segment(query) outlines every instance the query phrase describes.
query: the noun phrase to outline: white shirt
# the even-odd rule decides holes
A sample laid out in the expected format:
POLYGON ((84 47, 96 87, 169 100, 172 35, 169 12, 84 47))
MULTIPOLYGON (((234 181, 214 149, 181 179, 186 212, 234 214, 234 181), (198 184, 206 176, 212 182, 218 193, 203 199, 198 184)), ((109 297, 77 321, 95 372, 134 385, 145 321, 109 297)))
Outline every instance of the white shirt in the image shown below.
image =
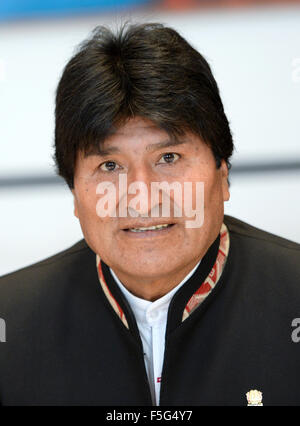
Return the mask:
POLYGON ((190 278, 197 268, 201 261, 196 265, 193 269, 180 283, 167 294, 153 302, 137 297, 130 293, 120 281, 111 268, 110 271, 130 305, 134 313, 141 338, 143 346, 145 365, 150 386, 153 405, 159 405, 161 378, 164 357, 165 343, 165 334, 167 321, 167 317, 169 305, 173 296, 182 285, 190 278))

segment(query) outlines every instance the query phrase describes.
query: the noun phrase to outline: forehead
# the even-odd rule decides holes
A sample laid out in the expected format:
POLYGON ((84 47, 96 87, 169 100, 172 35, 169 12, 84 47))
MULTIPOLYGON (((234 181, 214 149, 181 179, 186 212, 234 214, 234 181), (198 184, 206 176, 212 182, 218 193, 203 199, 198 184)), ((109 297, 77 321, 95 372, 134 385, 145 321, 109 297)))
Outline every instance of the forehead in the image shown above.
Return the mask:
POLYGON ((141 144, 146 143, 150 141, 155 141, 159 142, 162 138, 167 139, 168 135, 165 131, 156 126, 152 121, 139 117, 135 117, 130 119, 123 125, 117 128, 115 132, 107 138, 105 140, 102 144, 104 148, 108 146, 115 145, 121 149, 123 144, 131 141, 135 141, 141 144))
POLYGON ((154 123, 151 120, 140 117, 135 117, 126 121, 126 123, 120 126, 109 136, 97 146, 91 147, 85 155, 85 157, 92 155, 106 155, 126 151, 127 153, 133 150, 141 149, 150 152, 154 150, 180 145, 196 144, 197 145, 203 143, 199 137, 189 132, 182 132, 182 135, 178 136, 171 134, 160 128, 154 123))
POLYGON ((112 136, 116 135, 121 136, 125 136, 134 134, 139 133, 149 132, 154 134, 165 133, 164 131, 157 126, 154 122, 149 119, 141 117, 135 117, 128 119, 124 124, 118 127, 112 136))

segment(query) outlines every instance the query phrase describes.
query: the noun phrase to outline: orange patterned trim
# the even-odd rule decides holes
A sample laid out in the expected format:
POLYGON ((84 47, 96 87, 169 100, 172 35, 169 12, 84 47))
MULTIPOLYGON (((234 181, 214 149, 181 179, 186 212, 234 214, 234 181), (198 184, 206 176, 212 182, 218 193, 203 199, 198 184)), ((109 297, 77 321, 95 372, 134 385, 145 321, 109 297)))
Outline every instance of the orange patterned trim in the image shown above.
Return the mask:
POLYGON ((122 309, 110 291, 106 282, 103 275, 100 258, 97 254, 96 257, 96 262, 98 275, 100 283, 105 294, 108 300, 115 311, 125 326, 129 329, 129 327, 124 313, 122 309))
POLYGON ((184 310, 182 318, 182 322, 199 306, 212 290, 216 285, 223 271, 227 258, 229 251, 229 247, 230 243, 228 230, 225 224, 223 223, 221 228, 220 235, 220 243, 217 257, 214 265, 211 271, 207 277, 197 290, 192 296, 189 300, 184 310))

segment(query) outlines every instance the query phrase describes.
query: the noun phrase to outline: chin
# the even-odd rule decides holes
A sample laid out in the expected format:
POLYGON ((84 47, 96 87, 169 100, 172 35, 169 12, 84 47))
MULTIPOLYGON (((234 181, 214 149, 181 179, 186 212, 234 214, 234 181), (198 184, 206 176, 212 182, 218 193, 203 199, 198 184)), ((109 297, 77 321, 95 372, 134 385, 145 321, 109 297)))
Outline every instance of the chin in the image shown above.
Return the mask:
POLYGON ((132 263, 127 262, 120 268, 126 273, 134 276, 138 276, 146 278, 151 278, 160 277, 164 275, 172 273, 175 269, 180 268, 180 265, 174 264, 166 260, 168 259, 156 258, 151 260, 143 258, 139 259, 135 259, 132 263))

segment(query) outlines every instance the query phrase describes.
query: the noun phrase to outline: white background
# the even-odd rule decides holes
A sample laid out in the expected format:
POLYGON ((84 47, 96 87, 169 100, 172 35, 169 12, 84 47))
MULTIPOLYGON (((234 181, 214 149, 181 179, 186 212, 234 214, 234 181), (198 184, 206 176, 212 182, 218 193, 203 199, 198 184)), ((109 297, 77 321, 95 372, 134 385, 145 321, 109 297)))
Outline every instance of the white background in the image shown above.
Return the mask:
MULTIPOLYGON (((230 121, 236 147, 232 163, 240 164, 252 162, 258 163, 291 160, 300 161, 300 6, 259 8, 166 14, 157 12, 121 15, 95 15, 89 17, 33 21, 22 21, 0 25, 0 177, 51 174, 53 170, 54 96, 57 83, 63 67, 72 54, 76 45, 89 35, 90 31, 97 25, 105 23, 114 27, 129 18, 134 22, 158 21, 174 27, 205 56, 211 66, 219 86, 227 115, 230 121)), ((30 264, 66 248, 83 237, 77 219, 73 216, 72 194, 63 186, 53 186, 0 188, 0 275, 30 264)), ((282 172, 235 175, 231 176, 231 199, 226 205, 226 212, 252 224, 300 243, 300 172, 282 172)))

